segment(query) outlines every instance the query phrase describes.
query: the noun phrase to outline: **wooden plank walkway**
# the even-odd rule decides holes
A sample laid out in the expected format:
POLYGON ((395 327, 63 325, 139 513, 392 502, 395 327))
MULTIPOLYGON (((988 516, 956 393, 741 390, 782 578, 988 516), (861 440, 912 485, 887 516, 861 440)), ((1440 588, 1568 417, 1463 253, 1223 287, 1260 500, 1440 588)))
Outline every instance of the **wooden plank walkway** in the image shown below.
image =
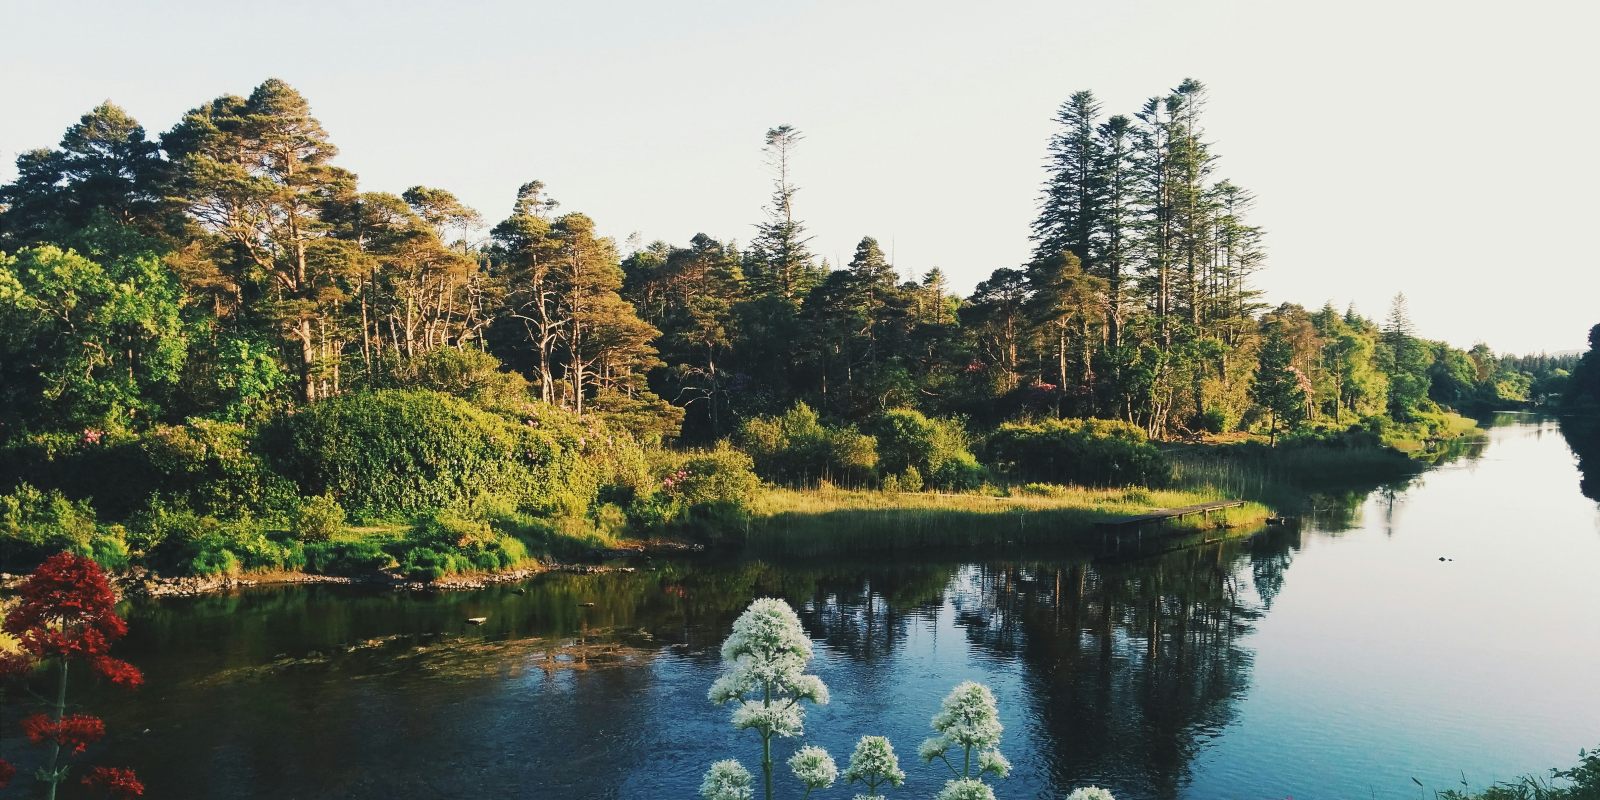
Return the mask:
POLYGON ((1246 505, 1244 500, 1226 500, 1160 510, 1145 514, 1127 516, 1101 522, 1100 527, 1125 527, 1171 519, 1175 519, 1197 513, 1204 514, 1219 510, 1246 505))

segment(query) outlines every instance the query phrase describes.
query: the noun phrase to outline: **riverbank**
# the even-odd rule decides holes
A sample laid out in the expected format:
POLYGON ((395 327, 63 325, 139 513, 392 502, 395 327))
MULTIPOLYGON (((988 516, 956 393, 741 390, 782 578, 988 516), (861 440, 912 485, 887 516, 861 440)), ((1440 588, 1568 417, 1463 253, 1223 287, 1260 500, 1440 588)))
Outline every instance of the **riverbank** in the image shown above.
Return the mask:
MULTIPOLYGON (((751 487, 738 506, 655 529, 657 538, 643 539, 619 510, 610 517, 547 519, 521 514, 494 514, 484 519, 435 514, 420 521, 344 526, 323 540, 302 542, 293 531, 198 519, 200 548, 231 547, 244 555, 176 560, 181 569, 170 571, 141 557, 124 570, 123 594, 142 597, 193 596, 269 584, 362 584, 412 591, 474 589, 554 570, 588 571, 604 561, 692 552, 705 544, 767 558, 824 556, 1031 546, 1094 546, 1107 538, 1101 525, 1119 518, 1221 500, 1249 500, 1244 506, 1161 523, 1158 528, 1170 533, 1205 529, 1246 530, 1276 516, 1299 516, 1346 506, 1372 487, 1406 480, 1443 458, 1449 444, 1469 441, 1482 432, 1471 420, 1450 413, 1406 429, 1407 436, 1433 430, 1435 435, 1403 452, 1387 438, 1361 428, 1310 432, 1280 439, 1274 447, 1248 434, 1160 445, 1171 469, 1164 488, 1098 488, 1032 483, 960 493, 908 492, 873 489, 751 487), (1342 487, 1350 497, 1328 499, 1342 487)), ((182 535, 190 535, 184 525, 172 525, 182 535)))
MULTIPOLYGON (((1102 526, 1129 517, 1227 499, 1213 490, 1159 490, 1144 488, 1091 488, 1034 484, 1010 489, 1006 494, 902 492, 824 488, 806 490, 766 487, 756 498, 736 549, 757 557, 808 557, 846 554, 977 549, 1016 546, 1094 546, 1110 535, 1102 526)), ((647 558, 690 555, 706 550, 700 543, 667 539, 615 539, 584 554, 582 560, 529 559, 505 569, 451 573, 427 581, 389 567, 329 574, 297 570, 250 570, 199 575, 169 575, 137 565, 113 574, 118 595, 130 599, 203 596, 268 585, 360 585, 409 592, 457 591, 521 581, 546 572, 592 573, 630 571, 635 568, 618 562, 647 558)), ((1239 506, 1167 520, 1142 527, 1174 534, 1211 530, 1254 531, 1275 514, 1262 503, 1247 502, 1239 506)), ((388 528, 351 528, 337 540, 354 548, 379 544, 395 535, 388 528)), ((9 591, 25 577, 20 575, 0 575, 0 591, 9 591)))
MULTIPOLYGON (((592 574, 635 571, 636 567, 614 563, 570 563, 550 561, 531 561, 516 567, 503 570, 451 574, 435 580, 419 580, 391 570, 377 570, 355 575, 333 575, 299 571, 269 570, 207 575, 163 575, 138 566, 111 574, 113 589, 121 599, 153 599, 175 597, 197 597, 256 587, 284 585, 360 585, 406 592, 429 592, 475 590, 498 584, 519 582, 544 573, 592 574)), ((596 558, 611 562, 630 558, 700 552, 704 547, 686 542, 630 542, 596 554, 596 558)), ((0 593, 10 594, 27 576, 0 573, 0 593)))
MULTIPOLYGON (((1144 488, 1089 488, 1033 484, 1015 488, 1005 495, 984 494, 896 493, 829 488, 802 490, 776 488, 767 490, 758 501, 746 529, 745 546, 752 554, 772 556, 809 556, 1031 545, 1059 545, 1098 542, 1097 527, 1121 518, 1230 498, 1210 490, 1159 490, 1144 488)), ((1165 530, 1242 529, 1264 524, 1274 512, 1262 503, 1248 502, 1241 506, 1164 522, 1160 527, 1165 530)))

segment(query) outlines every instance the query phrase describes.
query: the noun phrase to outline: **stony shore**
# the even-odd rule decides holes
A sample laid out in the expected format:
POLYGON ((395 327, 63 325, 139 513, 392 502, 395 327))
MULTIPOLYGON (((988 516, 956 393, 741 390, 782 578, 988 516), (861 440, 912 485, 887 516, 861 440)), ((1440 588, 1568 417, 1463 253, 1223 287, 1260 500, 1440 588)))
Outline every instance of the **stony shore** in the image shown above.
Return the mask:
MULTIPOLYGON (((386 570, 358 576, 340 576, 295 572, 257 572, 232 575, 193 576, 164 576, 137 565, 112 576, 113 587, 124 600, 174 597, 194 597, 222 593, 248 587, 293 584, 356 585, 390 588, 395 591, 426 592, 474 590, 496 584, 522 581, 546 572, 595 573, 634 571, 635 567, 608 563, 560 563, 549 561, 504 571, 451 575, 436 581, 420 581, 386 570)), ((700 552, 705 548, 696 544, 659 540, 652 540, 594 552, 593 562, 603 562, 666 555, 680 555, 700 552)), ((27 576, 0 573, 0 593, 11 593, 27 576)))

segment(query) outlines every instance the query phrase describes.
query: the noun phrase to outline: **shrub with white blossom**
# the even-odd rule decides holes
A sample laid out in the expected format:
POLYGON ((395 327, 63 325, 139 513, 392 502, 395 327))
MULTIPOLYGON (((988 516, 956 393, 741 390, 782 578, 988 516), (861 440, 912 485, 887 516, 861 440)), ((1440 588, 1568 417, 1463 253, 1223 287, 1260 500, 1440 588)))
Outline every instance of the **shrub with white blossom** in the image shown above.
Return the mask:
POLYGON ((898 759, 889 740, 881 736, 863 736, 857 744, 844 774, 846 784, 861 783, 867 788, 866 794, 857 796, 855 800, 880 800, 883 796, 879 790, 879 786, 900 787, 905 781, 905 773, 899 766, 898 759))
MULTIPOLYGON (((828 689, 818 677, 804 672, 812 656, 812 645, 793 609, 782 600, 761 597, 739 616, 721 650, 725 672, 714 682, 707 696, 715 704, 737 703, 730 718, 736 730, 753 730, 761 737, 764 798, 773 798, 772 739, 803 734, 804 701, 820 704, 828 703, 828 689)), ((798 752, 789 763, 808 791, 831 785, 838 770, 822 748, 809 747, 798 752)), ((705 789, 711 785, 712 773, 708 771, 701 795, 711 800, 705 789)), ((731 763, 719 761, 712 769, 731 763)))
POLYGON ((994 792, 981 780, 987 774, 1004 779, 1009 773, 1011 764, 997 749, 1003 730, 994 696, 986 686, 967 680, 956 687, 943 701, 941 709, 932 719, 932 726, 939 734, 924 741, 918 752, 924 761, 940 760, 949 768, 953 777, 939 794, 937 800, 993 800, 994 792), (952 751, 960 751, 960 768, 951 759, 952 751))

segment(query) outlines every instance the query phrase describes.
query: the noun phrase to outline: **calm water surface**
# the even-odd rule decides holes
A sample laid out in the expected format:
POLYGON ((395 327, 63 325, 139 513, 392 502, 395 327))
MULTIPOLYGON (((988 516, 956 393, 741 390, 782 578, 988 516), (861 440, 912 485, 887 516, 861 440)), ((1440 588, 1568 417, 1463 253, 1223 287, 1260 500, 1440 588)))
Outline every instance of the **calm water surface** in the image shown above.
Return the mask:
MULTIPOLYGON (((108 711, 115 736, 103 761, 138 766, 154 797, 277 798, 350 797, 692 798, 708 762, 733 755, 754 767, 760 751, 754 734, 736 735, 704 697, 719 668, 716 649, 734 617, 753 596, 776 594, 796 605, 818 647, 815 669, 832 688, 834 703, 810 712, 807 739, 844 759, 857 736, 890 735, 911 778, 901 797, 932 797, 943 778, 913 755, 942 694, 963 678, 987 682, 1000 700, 1014 773, 999 785, 1001 798, 1053 798, 1086 783, 1108 786, 1121 798, 1417 798, 1467 779, 1473 785, 1575 762, 1577 750, 1600 742, 1600 505, 1580 493, 1576 462, 1555 421, 1503 416, 1483 448, 1402 486, 1323 500, 1323 512, 1299 530, 1274 529, 1251 539, 1139 557, 1043 557, 1001 552, 961 563, 664 564, 632 574, 544 576, 523 586, 430 597, 337 588, 282 589, 136 606, 123 655, 145 668, 149 683, 138 695, 85 694, 92 706, 108 711), (489 616, 482 629, 463 624, 470 616, 489 616)), ((818 797, 849 797, 840 786, 818 797)))

